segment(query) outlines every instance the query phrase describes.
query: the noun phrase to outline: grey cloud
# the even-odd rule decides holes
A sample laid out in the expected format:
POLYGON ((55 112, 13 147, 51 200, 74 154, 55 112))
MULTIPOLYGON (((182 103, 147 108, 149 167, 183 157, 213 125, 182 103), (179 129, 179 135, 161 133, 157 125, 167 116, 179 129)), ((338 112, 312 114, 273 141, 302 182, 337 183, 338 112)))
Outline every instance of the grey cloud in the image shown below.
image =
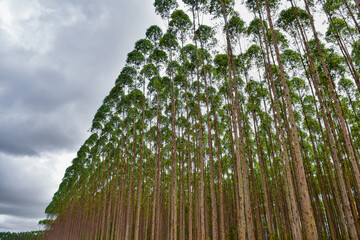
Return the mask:
POLYGON ((47 205, 43 204, 34 204, 29 202, 24 199, 24 201, 20 203, 8 204, 0 204, 0 212, 4 215, 14 216, 18 217, 27 218, 44 218, 44 213, 43 213, 37 210, 47 205))
POLYGON ((77 102, 75 92, 64 83, 64 77, 61 73, 48 69, 41 69, 34 72, 24 71, 25 72, 4 71, 0 71, 0 78, 5 89, 4 93, 0 97, 0 110, 3 114, 0 118, 0 151, 16 154, 37 154, 43 150, 56 149, 68 147, 72 144, 76 143, 75 139, 65 131, 72 125, 67 124, 61 126, 65 119, 63 114, 71 114, 71 112, 63 110, 73 102, 77 102))
POLYGON ((49 151, 60 150, 64 148, 68 148, 72 149, 72 146, 78 142, 78 136, 74 134, 80 134, 71 125, 60 128, 61 120, 66 120, 61 116, 54 119, 48 116, 46 117, 38 116, 37 114, 33 114, 26 119, 11 119, 7 122, 2 122, 2 128, 0 128, 0 135, 5 136, 0 138, 0 150, 6 153, 9 153, 17 155, 37 155, 42 151, 49 151))
MULTIPOLYGON (((86 20, 68 26, 60 25, 51 50, 44 56, 36 56, 27 50, 23 53, 18 50, 8 53, 15 63, 11 66, 4 60, 0 62, 0 74, 1 84, 5 89, 5 94, 0 95, 0 111, 7 114, 6 119, 14 115, 13 119, 4 120, 0 115, 0 123, 4 126, 0 128, 0 151, 16 154, 37 154, 46 148, 55 149, 69 148, 84 138, 80 135, 75 136, 67 136, 65 128, 73 123, 64 121, 64 115, 57 118, 50 117, 69 102, 75 106, 72 111, 67 112, 66 119, 71 120, 73 116, 79 116, 84 119, 88 119, 86 123, 89 127, 93 115, 100 104, 102 99, 113 85, 127 52, 131 50, 136 35, 144 36, 145 26, 135 30, 133 24, 139 24, 140 20, 135 17, 131 24, 119 14, 130 13, 134 11, 131 6, 127 9, 121 9, 123 2, 113 1, 106 1, 104 5, 98 1, 81 1, 74 4, 69 1, 64 2, 71 5, 81 13, 86 15, 86 20), (79 106, 92 105, 91 112, 79 106), (33 67, 36 60, 43 65, 33 67), (104 8, 108 2, 112 7, 104 8), (23 117, 18 117, 19 113, 23 117)), ((53 20, 69 17, 67 11, 61 11, 55 15, 53 20)), ((49 6, 54 9, 62 9, 61 5, 54 5, 56 2, 49 6)), ((82 124, 79 128, 83 130, 89 129, 82 124)), ((44 18, 51 18, 49 14, 44 18)), ((139 10, 140 15, 144 10, 139 10)))
MULTIPOLYGON (((28 157, 27 158, 15 157, 4 154, 0 154, 0 174, 1 178, 0 185, 0 215, 27 219, 25 218, 31 219, 34 223, 45 216, 44 214, 44 210, 52 193, 48 192, 55 189, 56 182, 53 176, 59 165, 54 165, 51 160, 52 157, 46 156, 50 158, 47 160, 43 160, 39 157, 32 158, 28 157)), ((1 225, 1 216, 0 218, 0 227, 1 225)), ((21 225, 17 227, 20 229, 21 225)))
POLYGON ((117 0, 36 0, 19 2, 23 4, 38 3, 35 7, 41 7, 41 11, 30 19, 20 19, 17 24, 24 27, 20 41, 15 41, 0 27, 0 111, 0 231, 15 231, 36 230, 38 220, 44 217, 44 210, 57 189, 66 167, 75 155, 77 150, 89 134, 92 118, 104 98, 112 87, 125 62, 126 54, 131 51, 136 40, 144 37, 146 29, 153 24, 163 25, 161 21, 154 13, 152 1, 144 0, 121 1, 117 0), (64 152, 71 153, 60 159, 57 155, 62 156, 64 152))
POLYGON ((18 232, 40 230, 40 226, 37 226, 37 224, 34 224, 34 220, 30 218, 22 217, 18 217, 7 215, 0 215, 0 231, 3 232, 11 231, 18 232))
POLYGON ((13 68, 0 68, 0 79, 2 79, 2 85, 6 90, 0 97, 2 101, 2 107, 9 108, 21 107, 25 110, 28 109, 35 113, 47 112, 50 111, 60 104, 64 104, 64 102, 72 100, 70 97, 72 92, 68 87, 64 81, 64 77, 62 73, 51 69, 44 68, 31 71, 24 69, 18 72, 19 69, 13 68))

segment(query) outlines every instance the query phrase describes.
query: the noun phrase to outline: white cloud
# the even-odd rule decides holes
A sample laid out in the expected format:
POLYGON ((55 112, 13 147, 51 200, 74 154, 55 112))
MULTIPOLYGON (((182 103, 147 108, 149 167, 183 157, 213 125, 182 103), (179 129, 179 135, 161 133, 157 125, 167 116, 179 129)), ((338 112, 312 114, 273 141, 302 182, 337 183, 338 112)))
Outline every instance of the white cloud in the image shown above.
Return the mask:
POLYGON ((76 156, 76 152, 57 152, 55 153, 43 153, 39 156, 15 156, 4 154, 0 154, 0 165, 4 167, 0 169, 0 174, 2 177, 2 181, 0 184, 0 231, 25 231, 36 230, 38 221, 45 218, 45 208, 51 200, 54 192, 56 191, 66 169, 70 164, 72 159, 76 156))
POLYGON ((4 231, 5 232, 9 231, 14 232, 22 232, 29 231, 42 230, 41 226, 39 226, 35 224, 34 219, 29 218, 27 219, 22 217, 18 217, 7 215, 0 215, 0 232, 4 231))
MULTIPOLYGON (((93 20, 95 19, 88 19, 81 6, 70 3, 66 3, 49 5, 46 1, 32 0, 4 0, 0 2, 0 30, 2 30, 6 37, 6 45, 13 48, 20 48, 33 51, 38 53, 43 54, 52 49, 54 41, 59 33, 59 29, 63 27, 68 27, 77 24, 83 24, 87 21, 93 20)), ((100 8, 99 16, 97 17, 96 21, 92 21, 92 29, 95 31, 99 25, 101 25, 108 16, 104 8, 100 8)))
POLYGON ((44 7, 36 0, 31 1, 21 0, 3 0, 0 4, 0 28, 6 33, 9 45, 13 47, 19 47, 28 50, 33 50, 41 52, 47 51, 51 46, 51 41, 53 40, 52 27, 48 22, 41 22, 41 17, 51 14, 52 10, 44 7))

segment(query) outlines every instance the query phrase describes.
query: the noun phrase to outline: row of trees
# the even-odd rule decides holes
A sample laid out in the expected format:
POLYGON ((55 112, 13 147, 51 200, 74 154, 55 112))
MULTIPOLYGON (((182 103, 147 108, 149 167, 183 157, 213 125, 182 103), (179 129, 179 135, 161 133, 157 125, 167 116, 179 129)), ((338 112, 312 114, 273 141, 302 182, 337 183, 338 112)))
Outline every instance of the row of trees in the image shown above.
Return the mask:
POLYGON ((155 11, 165 20, 166 32, 154 25, 147 29, 145 38, 137 41, 112 89, 95 115, 91 129, 92 134, 79 150, 46 212, 51 220, 44 239, 247 239, 360 239, 360 173, 359 169, 360 143, 360 29, 359 24, 360 6, 346 0, 290 1, 283 3, 276 0, 248 0, 242 4, 233 0, 183 0, 181 10, 176 0, 155 0, 155 11), (315 11, 322 16, 326 29, 319 32, 314 17, 315 11), (243 11, 248 11, 253 17, 247 25, 241 17, 243 11), (212 26, 203 25, 202 19, 211 19, 212 26))
POLYGON ((0 240, 38 240, 43 239, 43 231, 32 231, 30 232, 17 232, 19 233, 13 232, 0 232, 0 240))

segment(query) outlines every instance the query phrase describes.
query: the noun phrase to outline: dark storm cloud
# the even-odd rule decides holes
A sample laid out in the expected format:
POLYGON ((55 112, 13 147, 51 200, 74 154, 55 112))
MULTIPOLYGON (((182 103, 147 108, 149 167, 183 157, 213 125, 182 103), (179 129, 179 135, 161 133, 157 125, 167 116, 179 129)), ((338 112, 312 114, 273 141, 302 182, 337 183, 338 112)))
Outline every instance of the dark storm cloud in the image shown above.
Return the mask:
POLYGON ((29 218, 41 218, 43 217, 43 213, 39 212, 37 209, 44 207, 44 204, 35 204, 25 199, 23 199, 23 201, 19 203, 3 204, 2 202, 0 205, 0 212, 5 215, 20 217, 29 218))
POLYGON ((155 16, 152 1, 146 0, 51 0, 4 0, 13 10, 12 20, 0 17, 0 192, 0 231, 18 231, 35 229, 38 220, 45 217, 44 210, 57 188, 65 168, 89 133, 92 118, 102 101, 113 85, 125 61, 127 53, 131 51, 136 40, 144 37, 147 27, 153 24, 161 24, 159 17, 155 16))
POLYGON ((69 147, 76 142, 76 138, 68 133, 67 129, 69 126, 61 126, 64 116, 60 114, 62 109, 67 107, 71 102, 75 100, 75 92, 67 86, 63 75, 59 72, 49 69, 40 69, 33 72, 26 70, 17 72, 18 69, 6 69, 2 68, 0 71, 0 79, 2 79, 2 85, 5 90, 0 97, 0 112, 3 113, 0 117, 0 151, 3 152, 20 155, 24 154, 33 155, 45 150, 54 150, 69 147))
POLYGON ((53 34, 55 35, 51 48, 46 54, 39 54, 35 51, 15 49, 6 53, 7 58, 0 58, 0 74, 2 93, 0 92, 0 126, 0 151, 15 154, 36 154, 47 149, 55 150, 73 146, 84 138, 80 135, 72 136, 68 134, 70 122, 63 121, 67 119, 71 120, 73 116, 80 116, 83 120, 87 119, 86 126, 79 126, 83 132, 89 127, 91 116, 99 105, 101 100, 109 90, 121 69, 126 52, 130 51, 136 36, 142 37, 147 27, 139 16, 146 16, 144 8, 135 8, 145 1, 73 1, 61 1, 43 2, 45 7, 54 9, 56 15, 44 14, 41 20, 46 22, 63 21, 53 34), (72 111, 63 112, 59 111, 62 107, 66 108, 68 103, 72 103, 72 111), (80 107, 88 104, 92 107, 80 107), (64 117, 60 113, 69 115, 64 117), (141 22, 143 26, 139 26, 141 22))

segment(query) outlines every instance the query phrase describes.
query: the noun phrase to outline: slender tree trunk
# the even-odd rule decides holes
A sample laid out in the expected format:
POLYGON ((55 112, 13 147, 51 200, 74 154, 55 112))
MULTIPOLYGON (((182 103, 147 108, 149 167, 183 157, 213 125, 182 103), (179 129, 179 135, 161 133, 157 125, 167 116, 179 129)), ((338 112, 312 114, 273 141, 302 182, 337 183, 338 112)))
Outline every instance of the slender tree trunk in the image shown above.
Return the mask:
MULTIPOLYGON (((216 196, 214 171, 213 148, 212 132, 211 121, 210 116, 211 118, 209 103, 209 95, 207 79, 207 74, 204 60, 204 56, 201 56, 203 68, 203 77, 205 85, 206 101, 207 126, 208 130, 208 139, 209 153, 210 175, 210 183, 211 205, 211 216, 212 234, 212 238, 213 240, 217 240, 218 238, 218 225, 217 221, 218 221, 217 211, 216 196)), ((201 36, 199 36, 200 40, 200 46, 203 50, 204 48, 203 44, 201 40, 201 36)), ((198 22, 200 22, 199 12, 197 15, 198 17, 198 22)))
MULTIPOLYGON (((330 146, 331 153, 334 161, 335 169, 337 174, 340 187, 341 196, 344 204, 345 214, 346 214, 349 226, 350 235, 352 239, 356 239, 357 237, 354 220, 350 211, 350 207, 349 202, 345 188, 345 184, 342 175, 339 164, 338 155, 337 155, 334 142, 330 128, 329 123, 324 107, 316 78, 316 74, 312 56, 301 25, 298 19, 296 11, 294 11, 298 25, 307 53, 309 59, 310 71, 318 98, 319 101, 325 127, 327 134, 327 139, 330 146)), ((338 150, 341 151, 341 149, 338 150)))
MULTIPOLYGON (((265 67, 266 65, 268 86, 271 100, 273 107, 275 104, 275 108, 276 109, 272 108, 275 124, 281 157, 285 163, 283 163, 285 174, 284 181, 285 179, 285 188, 287 193, 286 196, 289 207, 288 211, 289 211, 292 233, 294 239, 302 239, 302 233, 300 225, 300 216, 296 201, 296 197, 295 190, 293 182, 289 159, 285 138, 284 130, 280 125, 282 121, 280 114, 280 109, 278 99, 275 88, 273 76, 272 69, 270 62, 269 49, 265 33, 265 28, 262 19, 260 11, 258 10, 259 17, 262 24, 262 31, 266 48, 266 58, 263 55, 264 63, 265 67), (267 65, 265 58, 268 63, 267 65), (271 96, 273 93, 273 97, 271 96)), ((259 36, 260 43, 261 49, 262 47, 261 36, 259 36)), ((259 8, 258 1, 256 1, 258 9, 259 8)))
POLYGON ((304 226, 306 234, 308 239, 317 239, 314 217, 311 206, 311 203, 305 174, 301 152, 301 148, 299 142, 297 129, 295 121, 294 116, 290 95, 286 79, 278 46, 274 30, 270 13, 269 1, 265 0, 267 12, 268 20, 271 32, 273 42, 278 62, 281 77, 285 95, 286 102, 288 109, 292 135, 293 140, 296 159, 296 162, 299 180, 298 185, 301 197, 300 196, 301 208, 303 212, 304 222, 304 226))
MULTIPOLYGON (((221 3, 223 16, 225 24, 226 40, 227 44, 228 62, 229 80, 230 92, 232 107, 232 114, 235 143, 236 143, 237 166, 239 186, 240 201, 242 201, 242 196, 244 196, 245 201, 245 212, 246 222, 248 237, 251 239, 255 239, 255 231, 252 217, 252 213, 250 199, 250 188, 248 176, 248 167, 246 161, 244 144, 244 140, 241 117, 240 109, 239 104, 239 100, 236 77, 235 78, 234 64, 231 45, 226 13, 224 0, 222 0, 221 3), (239 136, 238 138, 237 131, 239 129, 239 136), (235 94, 235 98, 234 100, 233 91, 235 94), (244 186, 244 195, 242 189, 244 186)), ((240 239, 245 239, 245 232, 244 228, 245 224, 243 221, 240 225, 241 225, 241 229, 238 230, 240 235, 240 239)), ((243 208, 243 203, 240 203, 240 208, 243 208)))
MULTIPOLYGON (((134 240, 138 240, 139 239, 140 229, 140 219, 141 205, 142 185, 142 175, 143 157, 144 147, 145 117, 145 111, 146 95, 145 84, 144 82, 143 91, 143 95, 144 95, 142 111, 143 111, 142 121, 141 138, 140 154, 139 165, 139 174, 138 178, 137 195, 136 212, 135 227, 134 240)), ((150 124, 150 129, 151 127, 151 122, 150 124)), ((150 97, 150 101, 151 103, 151 99, 150 97)))
MULTIPOLYGON (((201 106, 200 97, 200 85, 199 87, 200 79, 199 60, 197 42, 194 38, 196 50, 196 54, 197 82, 197 95, 198 113, 199 135, 199 139, 200 151, 199 155, 200 161, 200 212, 201 234, 201 240, 205 240, 206 236, 205 210, 205 204, 206 200, 205 195, 205 170, 204 163, 205 153, 203 141, 202 122, 201 106)), ((195 24, 195 11, 193 6, 192 10, 194 22, 193 26, 193 30, 194 36, 196 31, 195 24)))
POLYGON ((218 182, 219 188, 219 201, 220 229, 220 240, 225 240, 225 236, 224 215, 224 199, 223 194, 224 196, 223 183, 222 171, 221 156, 221 148, 219 136, 218 124, 216 111, 216 107, 214 103, 214 99, 212 93, 211 95, 211 100, 213 107, 213 111, 215 132, 215 143, 217 148, 216 155, 217 153, 218 165, 218 172, 219 184, 218 182))
POLYGON ((336 92, 335 88, 333 83, 326 63, 323 55, 321 46, 317 31, 316 30, 314 25, 314 21, 311 13, 309 7, 307 0, 304 0, 305 4, 309 17, 312 29, 320 57, 322 64, 330 90, 333 101, 334 101, 337 115, 339 118, 341 132, 343 136, 345 143, 346 149, 350 159, 352 165, 356 183, 356 187, 360 190, 360 173, 358 165, 358 161, 355 154, 354 150, 352 146, 349 134, 346 128, 345 120, 336 92))

